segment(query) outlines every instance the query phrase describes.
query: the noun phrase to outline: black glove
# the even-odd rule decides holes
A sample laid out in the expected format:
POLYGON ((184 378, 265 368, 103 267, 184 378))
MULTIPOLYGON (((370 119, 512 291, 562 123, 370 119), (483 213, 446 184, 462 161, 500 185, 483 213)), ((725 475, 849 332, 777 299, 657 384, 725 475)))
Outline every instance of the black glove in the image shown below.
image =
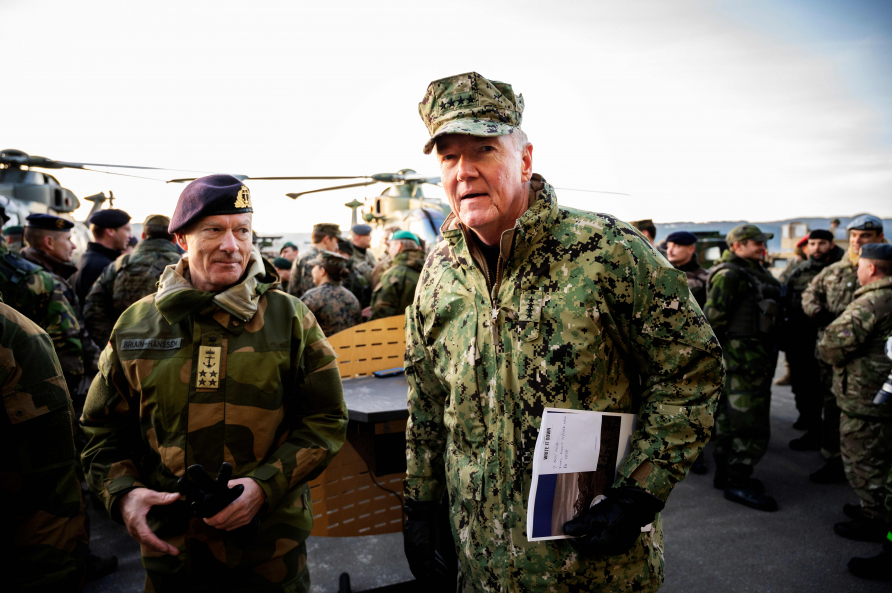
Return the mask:
POLYGON ((244 490, 244 486, 240 484, 229 489, 228 483, 232 475, 233 467, 225 461, 221 466, 216 481, 211 478, 202 465, 196 464, 189 467, 187 472, 192 482, 185 475, 178 480, 177 489, 186 496, 192 516, 199 518, 208 518, 216 515, 240 496, 244 490))
POLYGON ((433 580, 439 575, 447 574, 445 563, 442 557, 436 550, 438 529, 437 525, 441 503, 432 501, 418 501, 407 497, 404 504, 406 519, 403 529, 405 554, 411 571, 417 580, 424 582, 433 580))
POLYGON ((581 554, 600 556, 614 556, 628 552, 641 534, 640 528, 654 521, 656 513, 664 508, 664 502, 644 490, 630 487, 608 489, 604 494, 606 499, 584 511, 577 517, 564 523, 564 533, 575 537, 567 541, 581 554))

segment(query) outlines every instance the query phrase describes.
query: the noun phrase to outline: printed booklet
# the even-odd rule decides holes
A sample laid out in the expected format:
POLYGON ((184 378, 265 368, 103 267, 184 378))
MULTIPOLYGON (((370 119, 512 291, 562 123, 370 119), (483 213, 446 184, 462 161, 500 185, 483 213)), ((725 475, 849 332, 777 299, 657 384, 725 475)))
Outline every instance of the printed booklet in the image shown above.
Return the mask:
POLYGON ((628 414, 545 408, 534 454, 532 483, 528 502, 527 525, 528 541, 537 541, 571 538, 563 532, 563 524, 604 499, 603 493, 613 485, 616 471, 622 461, 631 451, 631 439, 637 425, 637 415, 628 414))

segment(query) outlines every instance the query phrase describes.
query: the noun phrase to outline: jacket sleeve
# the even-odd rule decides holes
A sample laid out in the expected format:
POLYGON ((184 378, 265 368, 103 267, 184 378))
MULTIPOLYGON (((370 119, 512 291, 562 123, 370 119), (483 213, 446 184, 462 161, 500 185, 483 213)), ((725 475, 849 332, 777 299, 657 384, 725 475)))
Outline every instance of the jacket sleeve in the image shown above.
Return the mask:
POLYGON ((282 443, 264 462, 246 476, 256 480, 267 496, 269 508, 275 508, 288 491, 301 486, 318 476, 337 454, 345 441, 348 418, 335 352, 325 338, 314 316, 302 303, 298 302, 296 314, 292 322, 293 368, 296 372, 295 385, 285 411, 287 428, 282 443))
POLYGON ((86 399, 81 425, 88 441, 82 452, 82 462, 88 485, 95 496, 101 500, 114 520, 123 523, 117 504, 121 496, 136 488, 145 486, 140 480, 139 472, 134 462, 140 456, 133 438, 139 434, 138 416, 138 401, 133 399, 115 348, 110 344, 103 350, 99 360, 99 373, 95 376, 86 399))
POLYGON ((826 294, 824 284, 827 274, 828 268, 825 268, 814 277, 803 292, 801 299, 801 305, 804 313, 810 317, 815 317, 820 313, 825 310, 826 294))
POLYGON ((83 345, 80 338, 81 328, 73 306, 64 295, 61 285, 45 272, 33 275, 29 280, 33 292, 39 293, 44 292, 50 294, 45 318, 36 322, 50 335, 63 372, 69 375, 80 375, 84 374, 83 353, 83 345))
POLYGON ((843 366, 852 359, 871 334, 876 322, 876 318, 872 311, 865 308, 850 305, 840 316, 827 326, 818 345, 818 353, 823 361, 834 366, 843 366))
POLYGON ((371 319, 377 319, 384 318, 400 314, 398 307, 402 285, 399 278, 393 273, 397 270, 390 270, 382 276, 381 280, 372 295, 371 302, 371 319))
POLYGON ((707 288, 707 298, 703 308, 703 312, 707 319, 714 333, 718 336, 723 336, 728 325, 730 313, 735 305, 735 297, 742 292, 740 275, 729 269, 723 269, 714 274, 707 288))
POLYGON ((116 320, 116 316, 108 314, 114 311, 113 296, 113 288, 116 275, 115 270, 115 263, 106 267, 91 289, 85 300, 84 317, 88 332, 97 344, 104 347, 108 343, 116 320))
POLYGON ((608 297, 609 313, 608 328, 613 327, 635 361, 640 378, 640 401, 637 430, 633 436, 632 451, 619 468, 616 485, 642 488, 665 501, 675 484, 684 479, 687 471, 710 437, 714 415, 724 378, 721 348, 706 318, 691 302, 685 277, 680 271, 663 266, 650 247, 635 246, 638 263, 630 269, 638 277, 628 278, 630 293, 616 293, 608 297))
POLYGON ((407 475, 404 487, 406 497, 424 501, 438 501, 442 496, 446 486, 444 454, 447 432, 444 422, 444 410, 448 393, 435 375, 420 332, 421 325, 417 302, 406 309, 406 343, 405 368, 408 385, 408 406, 409 416, 406 432, 407 475))

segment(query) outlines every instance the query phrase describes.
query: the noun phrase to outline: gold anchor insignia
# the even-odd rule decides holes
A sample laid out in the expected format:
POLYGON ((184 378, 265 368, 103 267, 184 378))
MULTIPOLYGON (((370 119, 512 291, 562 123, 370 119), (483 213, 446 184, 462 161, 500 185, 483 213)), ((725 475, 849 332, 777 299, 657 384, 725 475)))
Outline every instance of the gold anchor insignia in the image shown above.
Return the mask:
POLYGON ((65 227, 65 221, 61 219, 60 219, 56 221, 56 224, 57 228, 62 229, 65 227))
POLYGON ((236 208, 252 208, 250 193, 248 187, 243 185, 239 191, 237 195, 236 200, 234 206, 236 208))

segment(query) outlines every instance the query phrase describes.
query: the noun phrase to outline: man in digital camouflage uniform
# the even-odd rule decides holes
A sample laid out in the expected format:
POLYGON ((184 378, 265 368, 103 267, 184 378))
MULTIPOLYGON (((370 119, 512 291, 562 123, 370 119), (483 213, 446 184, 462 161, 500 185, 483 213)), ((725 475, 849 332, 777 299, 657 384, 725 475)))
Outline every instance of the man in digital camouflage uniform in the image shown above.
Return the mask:
POLYGON ((143 222, 142 239, 137 245, 132 254, 119 256, 113 263, 108 265, 93 285, 86 299, 84 310, 85 322, 92 338, 104 347, 108 341, 115 323, 120 315, 135 302, 157 291, 157 284, 163 271, 167 266, 177 264, 181 256, 168 229, 170 218, 159 214, 151 214, 143 222))
POLYGON ((304 263, 314 257, 320 250, 331 251, 337 251, 340 234, 340 226, 332 223, 320 223, 313 226, 311 238, 311 246, 304 251, 295 259, 291 272, 291 278, 287 288, 288 293, 299 298, 307 291, 314 287, 311 272, 312 266, 308 266, 304 263))
POLYGON ((347 418, 335 356, 310 311, 298 300, 279 290, 275 272, 252 245, 250 195, 247 187, 230 175, 213 175, 193 181, 182 193, 168 229, 188 253, 178 264, 164 269, 158 292, 139 301, 121 315, 100 360, 100 373, 92 383, 82 423, 90 439, 83 456, 91 489, 141 546, 149 591, 309 591, 305 541, 313 523, 307 482, 319 474, 335 455, 345 440, 347 418), (188 467, 198 463, 213 477, 225 461, 234 468, 227 487, 244 489, 241 495, 212 517, 200 519, 189 515, 189 507, 177 493, 177 483, 188 467))
POLYGON ((443 238, 427 259, 407 321, 406 373, 409 384, 408 408, 405 548, 411 569, 419 578, 429 578, 434 564, 431 533, 435 528, 437 503, 448 489, 452 530, 461 568, 460 591, 657 591, 663 580, 662 527, 658 512, 708 438, 722 377, 720 346, 691 298, 683 274, 673 268, 629 225, 609 216, 558 207, 554 188, 532 170, 532 146, 520 128, 523 100, 509 85, 469 73, 432 82, 418 109, 432 137, 424 147, 427 154, 436 146, 444 188, 453 211, 441 228, 443 238), (606 499, 563 527, 577 539, 528 543, 526 517, 535 443, 545 407, 638 413, 639 427, 606 499), (653 530, 640 531, 653 520, 653 530))
POLYGON ((341 277, 350 260, 339 253, 320 251, 314 258, 307 261, 306 265, 310 266, 314 278, 326 278, 301 297, 301 301, 312 311, 325 335, 330 336, 361 323, 361 306, 356 296, 343 286, 341 277))
MULTIPOLYGON (((854 298, 854 293, 858 288, 857 271, 858 255, 861 247, 867 244, 884 242, 882 219, 866 214, 857 217, 848 224, 849 249, 846 257, 822 270, 802 293, 802 310, 816 321, 819 341, 825 327, 844 311, 846 307, 854 298)), ((832 371, 831 366, 821 363, 821 376, 824 395, 821 446, 821 452, 826 461, 825 465, 810 475, 810 480, 816 483, 833 483, 846 481, 840 454, 839 428, 840 424, 840 410, 832 391, 832 371)))
POLYGON ((780 286, 776 279, 760 265, 767 242, 774 234, 762 232, 757 226, 744 224, 733 228, 725 238, 729 248, 724 252, 718 264, 711 268, 704 311, 722 346, 726 374, 724 387, 716 418, 715 457, 716 462, 715 487, 725 490, 725 499, 765 511, 776 511, 777 502, 765 493, 761 481, 751 477, 754 467, 766 452, 770 434, 770 417, 771 383, 777 363, 777 350, 780 286))
POLYGON ((405 314, 405 308, 412 303, 418 282, 425 260, 425 254, 420 248, 418 238, 412 233, 408 231, 397 231, 391 238, 388 252, 393 261, 389 269, 382 274, 381 278, 372 295, 371 304, 371 319, 376 319, 405 314))
POLYGON ((79 591, 83 583, 88 552, 84 508, 76 466, 71 407, 65 381, 50 337, 33 322, 6 304, 0 303, 0 382, 6 413, 0 415, 0 448, 4 454, 3 478, 0 482, 0 493, 4 504, 3 519, 0 523, 0 562, 5 590, 26 592, 47 591, 61 592, 79 591))
POLYGON ((791 449, 803 451, 820 449, 824 388, 820 378, 820 365, 815 353, 817 338, 817 324, 802 310, 802 295, 812 280, 826 267, 838 261, 845 255, 844 251, 833 243, 833 235, 829 230, 813 229, 807 237, 808 257, 791 271, 782 286, 782 306, 784 318, 784 330, 781 343, 791 370, 791 385, 799 415, 794 428, 807 430, 805 435, 790 442, 791 449))
POLYGON ((371 237, 372 227, 365 224, 356 224, 351 229, 351 242, 354 252, 353 257, 354 269, 363 275, 367 281, 371 282, 372 274, 377 262, 374 255, 371 250, 371 237))
POLYGON ((868 244, 861 247, 857 275, 860 287, 854 294, 854 299, 836 319, 826 327, 818 345, 818 350, 823 361, 834 366, 833 391, 841 410, 840 429, 841 454, 847 479, 860 500, 860 511, 852 520, 834 525, 834 532, 849 539, 882 542, 886 534, 884 500, 886 493, 886 481, 892 466, 892 406, 874 401, 892 369, 892 363, 885 353, 886 340, 892 335, 892 245, 868 244))

